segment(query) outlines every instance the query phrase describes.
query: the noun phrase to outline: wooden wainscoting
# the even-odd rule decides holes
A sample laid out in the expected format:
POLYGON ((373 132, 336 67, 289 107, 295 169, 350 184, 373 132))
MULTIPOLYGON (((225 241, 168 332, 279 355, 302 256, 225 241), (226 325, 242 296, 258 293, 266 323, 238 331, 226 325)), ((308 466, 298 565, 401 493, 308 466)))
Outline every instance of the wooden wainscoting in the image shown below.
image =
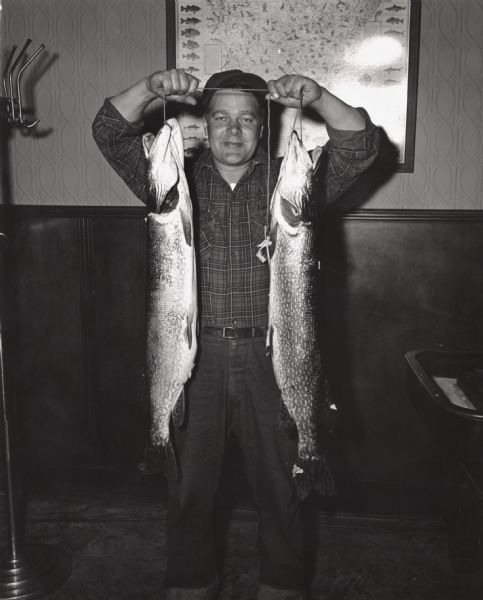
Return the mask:
MULTIPOLYGON (((335 473, 351 500, 348 505, 352 512, 379 512, 387 510, 417 514, 431 509, 427 492, 436 494, 448 461, 428 435, 406 394, 404 353, 412 348, 445 346, 460 350, 483 348, 483 213, 468 211, 357 211, 344 216, 329 213, 325 222, 323 274, 325 281, 326 347, 328 368, 340 414, 339 426, 330 451, 335 473)), ((7 251, 8 281, 8 316, 5 329, 9 396, 15 407, 21 452, 27 462, 40 468, 136 468, 147 431, 147 407, 142 391, 145 285, 145 209, 139 208, 5 207, 4 212, 11 242, 7 251)))

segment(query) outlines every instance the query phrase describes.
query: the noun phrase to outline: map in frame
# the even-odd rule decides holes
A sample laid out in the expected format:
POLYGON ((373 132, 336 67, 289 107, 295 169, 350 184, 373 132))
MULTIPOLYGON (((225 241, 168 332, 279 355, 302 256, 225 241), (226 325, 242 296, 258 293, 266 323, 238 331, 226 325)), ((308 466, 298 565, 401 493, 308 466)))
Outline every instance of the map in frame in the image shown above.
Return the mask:
MULTIPOLYGON (((419 25, 420 1, 410 0, 171 0, 174 6, 176 67, 182 67, 200 79, 202 86, 212 73, 229 69, 238 69, 255 73, 266 79, 275 79, 285 74, 299 73, 310 77, 351 105, 364 107, 376 124, 384 128, 390 140, 398 147, 400 155, 400 170, 412 170, 417 69, 410 61, 417 62, 417 40, 419 25)), ((322 145, 328 140, 325 126, 304 115, 303 128, 304 144, 309 149, 322 145)), ((202 128, 196 128, 196 118, 184 114, 181 121, 188 153, 203 142, 202 128)), ((283 109, 275 155, 283 154, 294 119, 294 109, 283 109)))

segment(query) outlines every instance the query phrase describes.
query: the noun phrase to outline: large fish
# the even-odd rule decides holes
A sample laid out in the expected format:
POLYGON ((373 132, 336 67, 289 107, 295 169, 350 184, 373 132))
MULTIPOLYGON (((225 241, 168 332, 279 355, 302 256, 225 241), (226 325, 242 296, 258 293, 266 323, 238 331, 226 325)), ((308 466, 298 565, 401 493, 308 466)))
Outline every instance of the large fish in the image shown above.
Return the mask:
POLYGON ((335 492, 333 480, 318 442, 318 427, 319 415, 324 413, 329 406, 328 385, 324 375, 321 350, 320 323, 317 314, 320 299, 319 288, 319 274, 316 243, 315 204, 312 195, 313 162, 294 130, 290 136, 277 183, 271 201, 271 213, 270 236, 273 250, 270 260, 269 326, 267 342, 271 353, 275 377, 281 392, 282 400, 296 426, 298 434, 298 458, 293 468, 293 472, 299 495, 303 499, 312 488, 329 495, 335 492))
POLYGON ((148 216, 147 334, 146 357, 146 381, 151 410, 151 440, 154 446, 170 447, 170 420, 172 415, 182 405, 184 386, 191 374, 197 349, 196 331, 197 323, 197 294, 195 257, 193 233, 193 211, 184 169, 183 142, 181 129, 176 119, 168 119, 154 140, 152 134, 142 137, 148 164, 148 176, 150 185, 156 200, 156 212, 151 212, 148 216))

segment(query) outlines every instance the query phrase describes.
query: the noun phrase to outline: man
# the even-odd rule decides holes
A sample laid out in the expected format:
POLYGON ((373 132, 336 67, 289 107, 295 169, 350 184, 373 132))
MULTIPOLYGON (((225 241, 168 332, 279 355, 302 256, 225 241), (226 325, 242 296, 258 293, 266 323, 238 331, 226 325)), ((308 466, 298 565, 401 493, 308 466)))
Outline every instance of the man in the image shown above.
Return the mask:
MULTIPOLYGON (((260 145, 267 99, 291 107, 302 105, 318 113, 326 124, 330 138, 315 169, 325 188, 325 200, 332 203, 374 160, 377 153, 377 131, 364 110, 349 106, 307 76, 289 75, 267 82, 255 75, 235 70, 212 75, 205 88, 200 98, 209 148, 186 167, 197 217, 200 306, 200 338, 196 369, 187 388, 188 417, 185 426, 174 430, 174 443, 182 476, 171 483, 167 522, 167 599, 172 600, 205 600, 217 597, 220 585, 216 566, 213 527, 214 502, 228 436, 237 437, 259 515, 260 579, 257 600, 304 600, 306 595, 300 508, 291 471, 297 452, 296 440, 280 429, 281 401, 270 360, 265 351, 265 335, 267 326, 269 275, 267 265, 257 257, 266 222, 267 180, 270 171, 269 197, 276 183, 281 159, 270 160, 260 145)), ((105 102, 94 120, 93 134, 104 156, 132 190, 147 205, 152 207, 146 175, 147 165, 141 142, 144 111, 152 101, 161 99, 195 105, 199 80, 179 68, 155 73, 105 102)))

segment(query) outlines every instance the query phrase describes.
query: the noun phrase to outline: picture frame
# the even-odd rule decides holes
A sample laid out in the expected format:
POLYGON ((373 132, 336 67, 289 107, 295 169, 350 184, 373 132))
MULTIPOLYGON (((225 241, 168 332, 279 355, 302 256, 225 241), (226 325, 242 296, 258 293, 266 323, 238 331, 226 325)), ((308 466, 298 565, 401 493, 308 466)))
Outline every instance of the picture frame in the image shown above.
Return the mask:
MULTIPOLYGON (((349 104, 365 108, 374 122, 382 127, 399 152, 397 172, 414 172, 421 5, 420 0, 166 0, 166 16, 167 68, 184 68, 200 79, 202 86, 213 72, 235 68, 256 73, 266 79, 275 79, 286 73, 299 73, 312 78, 349 104)), ((320 123, 314 123, 304 117, 305 144, 310 149, 327 141, 328 135, 321 133, 320 123)), ((292 109, 283 109, 277 154, 282 154, 294 120, 292 109)), ((193 129, 187 129, 185 138, 189 152, 191 144, 202 143, 202 139, 188 134, 193 129)), ((197 126, 186 124, 186 128, 197 126)))

